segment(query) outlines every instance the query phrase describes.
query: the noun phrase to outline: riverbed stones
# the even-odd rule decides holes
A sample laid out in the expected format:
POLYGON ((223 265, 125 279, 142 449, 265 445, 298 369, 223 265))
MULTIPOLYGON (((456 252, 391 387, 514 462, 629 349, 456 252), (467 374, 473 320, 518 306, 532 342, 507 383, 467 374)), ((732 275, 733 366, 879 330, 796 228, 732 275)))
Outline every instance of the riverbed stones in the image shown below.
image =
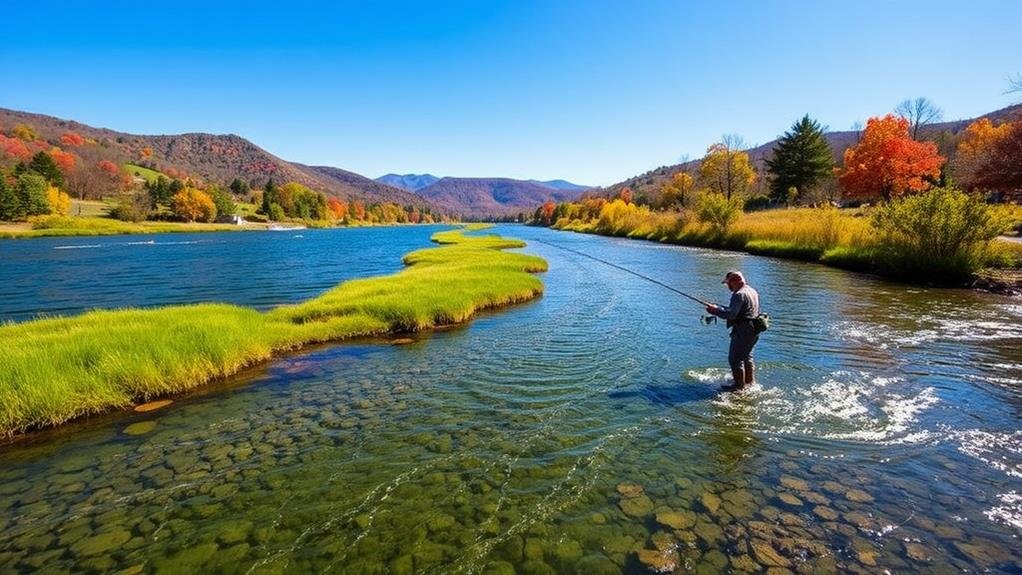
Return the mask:
POLYGON ((708 491, 704 491, 701 495, 699 500, 701 507, 710 513, 715 514, 718 510, 722 501, 715 493, 708 491))
POLYGON ((655 549, 662 551, 673 549, 677 547, 677 541, 672 534, 662 531, 655 533, 651 536, 650 541, 655 549))
POLYGON ((147 402, 134 407, 134 412, 142 412, 142 413, 154 411, 168 406, 172 404, 174 400, 166 399, 147 402))
POLYGON ((592 575, 621 575, 621 569, 612 561, 607 557, 601 554, 590 554, 581 558, 576 565, 575 572, 579 574, 592 575))
POLYGON ((845 494, 845 498, 850 501, 858 503, 869 503, 874 501, 873 496, 866 492, 860 489, 850 489, 845 494))
POLYGON ((817 505, 819 506, 814 507, 813 512, 816 516, 826 521, 835 521, 838 517, 838 513, 834 510, 828 507, 821 505, 817 505))
POLYGON ((792 490, 805 492, 809 491, 809 486, 807 482, 801 479, 788 475, 781 475, 779 479, 780 483, 785 487, 792 490))
POLYGON ((753 555, 760 564, 768 566, 789 567, 792 565, 791 561, 783 556, 767 541, 760 539, 752 539, 749 544, 753 555))
POLYGON ((778 495, 778 499, 783 503, 791 507, 803 507, 803 502, 799 498, 792 494, 787 492, 782 492, 778 495))
POLYGON ((637 518, 649 515, 652 511, 654 506, 651 500, 645 495, 640 495, 633 497, 621 499, 618 504, 621 511, 630 517, 637 518))
POLYGON ((78 555, 85 556, 99 555, 120 547, 131 538, 130 532, 123 530, 116 530, 83 538, 79 540, 71 547, 72 551, 78 555))
POLYGON ((688 511, 683 511, 668 509, 657 511, 656 516, 657 523, 675 529, 687 529, 693 526, 696 521, 696 517, 695 513, 688 511))
POLYGON ((929 561, 931 558, 930 553, 926 547, 917 542, 906 541, 903 542, 905 555, 911 559, 917 561, 929 561))
POLYGON ((135 436, 147 434, 155 429, 157 425, 156 421, 151 420, 149 421, 137 422, 124 428, 123 432, 128 435, 135 436))
POLYGON ((637 560, 650 571, 654 573, 672 573, 678 566, 680 558, 676 550, 662 551, 655 549, 642 549, 637 552, 637 560))
POLYGON ((644 488, 640 485, 633 483, 622 483, 616 486, 617 491, 623 498, 634 498, 644 494, 644 488))

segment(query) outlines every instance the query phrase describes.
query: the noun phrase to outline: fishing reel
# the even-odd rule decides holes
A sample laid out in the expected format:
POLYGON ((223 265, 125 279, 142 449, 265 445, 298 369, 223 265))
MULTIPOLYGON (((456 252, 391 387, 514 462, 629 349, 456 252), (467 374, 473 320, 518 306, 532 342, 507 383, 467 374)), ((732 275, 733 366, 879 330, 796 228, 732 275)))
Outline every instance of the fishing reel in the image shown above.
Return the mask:
POLYGON ((706 316, 701 316, 700 320, 703 324, 708 326, 712 324, 717 324, 718 317, 713 315, 708 315, 706 316))

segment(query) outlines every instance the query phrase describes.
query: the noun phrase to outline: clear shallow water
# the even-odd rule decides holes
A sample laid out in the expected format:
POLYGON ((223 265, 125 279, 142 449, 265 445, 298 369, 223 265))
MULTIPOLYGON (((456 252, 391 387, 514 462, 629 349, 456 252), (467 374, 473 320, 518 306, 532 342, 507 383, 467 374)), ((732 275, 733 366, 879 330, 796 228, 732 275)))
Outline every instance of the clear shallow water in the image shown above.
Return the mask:
MULTIPOLYGON (((726 335, 722 326, 701 326, 698 307, 634 276, 536 241, 526 249, 550 261, 543 299, 482 316, 466 327, 420 335, 410 346, 367 341, 319 347, 278 360, 150 414, 119 414, 73 425, 0 450, 0 571, 74 571, 411 573, 643 573, 644 562, 703 572, 764 570, 771 566, 799 572, 1017 572, 1022 569, 1022 427, 1022 301, 976 293, 908 287, 816 266, 748 256, 509 226, 500 232, 569 246, 663 280, 685 291, 726 299, 718 280, 729 267, 744 269, 776 321, 757 348, 761 387, 739 397, 719 396, 713 389, 725 380, 726 335)), ((426 243, 427 230, 364 230, 385 264, 396 270, 402 253, 426 243), (409 234, 391 250, 373 233, 409 234)), ((370 272, 349 247, 336 246, 335 269, 370 272)), ((230 291, 239 303, 256 304, 263 290, 257 283, 230 291)), ((136 289, 97 279, 97 288, 128 299, 136 289)), ((189 300, 186 289, 172 301, 223 299, 208 291, 189 300)), ((347 244, 340 232, 322 232, 323 243, 347 244)), ((254 269, 248 277, 279 279, 272 270, 254 269)), ((148 265, 123 258, 102 265, 148 265)), ((297 289, 317 290, 296 274, 297 289)), ((60 289, 60 279, 37 283, 60 289)))

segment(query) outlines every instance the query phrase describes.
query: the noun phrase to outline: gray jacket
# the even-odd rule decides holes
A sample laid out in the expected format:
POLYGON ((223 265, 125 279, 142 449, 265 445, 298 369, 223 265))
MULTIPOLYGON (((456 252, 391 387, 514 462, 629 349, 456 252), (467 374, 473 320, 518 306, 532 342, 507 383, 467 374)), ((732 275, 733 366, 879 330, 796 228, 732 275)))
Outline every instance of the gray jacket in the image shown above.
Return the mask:
POLYGON ((757 291, 749 285, 745 285, 733 293, 727 307, 721 308, 717 311, 712 313, 717 316, 725 319, 728 327, 732 327, 741 323, 746 323, 760 314, 759 296, 757 291))

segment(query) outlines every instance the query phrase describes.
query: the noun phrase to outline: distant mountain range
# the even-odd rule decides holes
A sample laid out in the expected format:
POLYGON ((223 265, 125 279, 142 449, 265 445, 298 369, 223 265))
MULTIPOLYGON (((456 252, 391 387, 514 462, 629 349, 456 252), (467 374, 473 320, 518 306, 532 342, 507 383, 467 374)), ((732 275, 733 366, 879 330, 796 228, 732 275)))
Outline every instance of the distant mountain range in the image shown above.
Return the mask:
POLYGON ((532 212, 537 204, 541 204, 550 199, 558 202, 576 199, 582 193, 592 188, 559 179, 547 181, 531 180, 519 180, 507 178, 476 178, 438 177, 428 174, 388 174, 377 179, 377 181, 414 192, 437 205, 445 213, 458 214, 466 218, 475 218, 495 216, 514 216, 521 212, 532 212))
POLYGON ((436 182, 441 178, 428 174, 423 174, 419 175, 413 174, 400 175, 391 173, 375 179, 385 184, 410 191, 415 192, 436 182))
POLYGON ((491 216, 513 216, 519 213, 530 213, 538 206, 549 200, 559 202, 576 200, 586 188, 572 189, 557 189, 544 184, 506 178, 466 178, 445 177, 415 192, 438 206, 444 213, 457 214, 465 218, 481 218, 491 216))

